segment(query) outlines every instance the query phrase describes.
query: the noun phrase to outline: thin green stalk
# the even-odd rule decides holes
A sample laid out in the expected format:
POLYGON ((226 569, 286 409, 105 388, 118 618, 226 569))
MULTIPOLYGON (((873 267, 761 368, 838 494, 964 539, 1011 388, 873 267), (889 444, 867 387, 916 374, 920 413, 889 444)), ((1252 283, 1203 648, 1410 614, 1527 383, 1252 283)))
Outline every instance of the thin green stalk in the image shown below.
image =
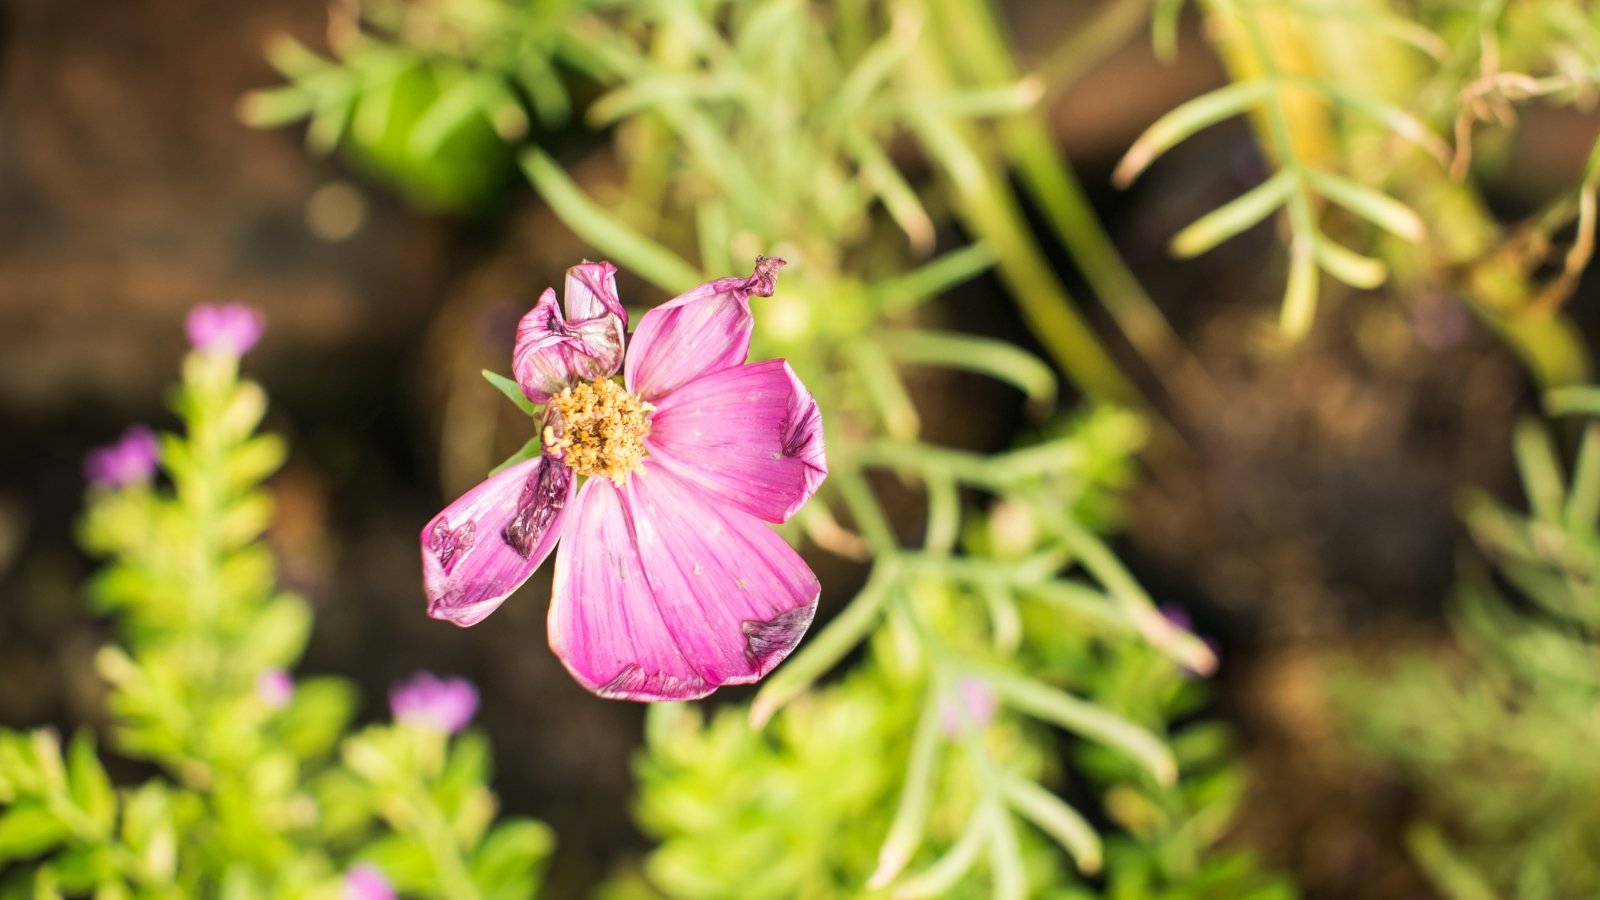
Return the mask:
POLYGON ((1015 299, 1031 331, 1065 372, 1092 398, 1141 407, 1147 406, 1137 388, 1121 373, 1045 259, 1042 249, 1027 228, 1015 197, 994 172, 994 167, 977 155, 970 129, 919 109, 910 115, 913 130, 947 175, 956 193, 959 217, 997 254, 999 275, 1015 299))
MULTIPOLYGON (((1046 126, 1041 106, 1032 111, 1000 120, 997 128, 1004 155, 1016 164, 1019 179, 1087 281, 1090 289, 1138 351, 1156 367, 1174 364, 1188 358, 1181 341, 1131 272, 1110 240, 1072 168, 1046 126)), ((961 0, 938 6, 952 20, 945 34, 959 41, 960 58, 984 83, 1013 83, 1018 77, 1017 67, 988 0, 961 0)), ((1119 0, 1103 17, 1124 41, 1138 27, 1149 0, 1119 0)), ((1081 52, 1072 57, 1080 68, 1065 73, 1069 79, 1089 65, 1081 52)), ((1059 90, 1065 83, 1061 72, 1051 72, 1057 78, 1047 89, 1059 90)), ((1097 32, 1086 30, 1082 34, 1099 36, 1097 32)))

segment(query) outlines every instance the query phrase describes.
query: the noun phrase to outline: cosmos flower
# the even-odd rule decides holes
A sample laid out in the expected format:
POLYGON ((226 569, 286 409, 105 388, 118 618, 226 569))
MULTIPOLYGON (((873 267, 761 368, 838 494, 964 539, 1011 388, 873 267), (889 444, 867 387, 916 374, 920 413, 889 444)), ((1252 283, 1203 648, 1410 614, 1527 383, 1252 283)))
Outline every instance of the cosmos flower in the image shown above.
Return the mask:
POLYGON ((347 870, 343 878, 342 889, 344 900, 395 900, 397 895, 383 871, 374 865, 367 863, 360 863, 347 870))
POLYGON ((752 276, 712 280, 645 314, 630 340, 610 263, 585 263, 568 270, 564 314, 549 288, 519 325, 512 369, 526 398, 543 406, 540 455, 509 466, 451 504, 421 531, 423 566, 430 615, 465 626, 479 622, 528 579, 560 542, 547 625, 551 647, 578 683, 601 696, 644 701, 693 699, 726 684, 757 681, 789 654, 811 623, 821 586, 797 553, 766 525, 792 518, 826 475, 821 419, 816 403, 784 360, 747 363, 753 321, 748 298, 771 296, 782 260, 761 257, 752 276))
POLYGON ((265 328, 265 316, 258 310, 245 304, 230 303, 226 304, 204 304, 194 307, 186 318, 186 333, 191 344, 195 349, 204 352, 226 353, 240 357, 258 342, 265 328))
POLYGON ((390 693, 391 712, 395 721, 452 734, 461 730, 470 722, 477 709, 479 699, 478 692, 471 682, 461 678, 439 678, 428 672, 419 672, 407 681, 394 687, 390 693))
POLYGON ((158 443, 154 432, 144 425, 133 425, 117 441, 90 451, 84 458, 84 475, 90 483, 110 487, 121 487, 148 482, 154 477, 158 458, 158 443))

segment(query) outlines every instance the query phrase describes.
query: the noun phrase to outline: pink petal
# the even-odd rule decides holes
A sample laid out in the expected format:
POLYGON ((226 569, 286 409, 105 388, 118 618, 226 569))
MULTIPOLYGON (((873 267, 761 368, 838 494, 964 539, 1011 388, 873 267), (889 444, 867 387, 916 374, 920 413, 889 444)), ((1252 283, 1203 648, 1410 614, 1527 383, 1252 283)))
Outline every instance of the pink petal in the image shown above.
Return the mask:
MULTIPOLYGON (((579 302, 584 308, 601 307, 600 315, 568 321, 562 314, 553 289, 546 289, 534 307, 519 322, 513 357, 513 371, 519 386, 531 401, 542 404, 564 387, 580 379, 589 380, 610 377, 622 367, 625 318, 618 303, 614 313, 597 300, 592 285, 578 287, 579 302)), ((575 279, 569 272, 569 291, 575 279)))
POLYGON ((547 630, 552 650, 581 685, 600 696, 641 701, 700 698, 716 688, 706 683, 678 650, 661 617, 644 574, 632 528, 619 491, 605 478, 591 478, 584 484, 566 528, 565 548, 557 556, 547 630))
POLYGON ((644 314, 631 341, 626 360, 625 379, 627 388, 650 403, 699 376, 746 362, 753 323, 747 299, 752 295, 769 296, 774 292, 776 276, 785 261, 775 258, 761 257, 752 276, 725 278, 706 283, 644 314))
POLYGON ((582 492, 564 549, 558 559, 550 623, 551 646, 582 685, 603 696, 640 700, 682 700, 704 696, 722 684, 755 682, 793 650, 812 620, 821 586, 801 558, 768 527, 741 511, 706 502, 694 486, 649 460, 619 490, 603 479, 591 479, 582 492))
POLYGON ((646 444, 654 458, 710 495, 717 502, 727 503, 768 522, 785 522, 813 495, 827 474, 822 425, 817 404, 784 360, 773 360, 721 370, 698 378, 659 399, 646 444))
POLYGON ((616 267, 608 262, 584 262, 567 270, 563 293, 565 309, 568 320, 579 321, 614 316, 626 326, 627 314, 620 301, 615 283, 616 267))
POLYGON ((426 525, 421 534, 424 583, 429 602, 428 615, 466 627, 482 620, 529 578, 549 554, 562 534, 565 515, 572 502, 577 483, 570 468, 557 461, 541 457, 521 462, 493 476, 455 501, 426 525))

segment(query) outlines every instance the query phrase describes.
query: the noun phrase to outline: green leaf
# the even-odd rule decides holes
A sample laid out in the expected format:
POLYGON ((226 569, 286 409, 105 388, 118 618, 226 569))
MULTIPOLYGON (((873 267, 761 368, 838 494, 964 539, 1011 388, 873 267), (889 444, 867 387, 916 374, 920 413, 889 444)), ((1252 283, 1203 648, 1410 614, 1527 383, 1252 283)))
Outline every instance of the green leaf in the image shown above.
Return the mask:
POLYGON ((1049 835, 1073 857, 1080 872, 1089 876, 1099 871, 1102 865, 1102 847, 1098 834, 1082 815, 1058 797, 1035 782, 1018 776, 1010 772, 1000 772, 996 777, 1003 794, 1013 809, 1020 813, 1049 835))
POLYGON ((984 668, 977 674, 990 684, 1005 702, 1019 711, 1123 752, 1147 770, 1158 784, 1166 786, 1176 782, 1177 766, 1170 750, 1155 734, 1105 708, 1077 698, 1042 682, 998 668, 984 668))
POLYGON ((907 310, 939 295, 955 286, 966 282, 992 268, 999 259, 987 243, 978 242, 947 253, 910 272, 877 283, 872 293, 881 298, 883 311, 887 314, 907 310))
POLYGON ((519 450, 490 470, 489 475, 493 476, 517 464, 539 456, 543 450, 543 441, 541 436, 537 435, 528 440, 519 450))
POLYGON ((1546 392, 1543 400, 1546 411, 1553 416, 1563 416, 1580 415, 1595 416, 1600 415, 1600 387, 1588 385, 1553 388, 1546 392))
POLYGON ((1318 193, 1348 210, 1399 237, 1414 242, 1420 241, 1426 235, 1426 228, 1419 216, 1406 205, 1382 192, 1326 170, 1308 168, 1303 170, 1307 180, 1318 193))
POLYGON ((1298 340, 1308 334, 1314 321, 1318 290, 1318 270, 1315 256, 1314 239, 1303 235, 1297 235, 1290 247, 1289 273, 1280 315, 1280 328, 1290 340, 1298 340))
POLYGON ((638 231, 587 195, 544 150, 532 146, 520 156, 522 168, 541 195, 567 226, 582 239, 602 249, 615 261, 668 292, 678 293, 703 280, 699 272, 670 250, 638 231))
POLYGON ((75 804, 95 826, 99 833, 108 834, 113 827, 116 813, 116 796, 113 786, 98 757, 94 741, 89 731, 79 731, 70 743, 67 759, 67 775, 70 794, 75 804))
POLYGON ((971 816, 955 842, 940 858, 926 869, 896 884, 892 896, 908 900, 945 896, 972 867, 983 847, 984 840, 992 832, 996 820, 1005 814, 991 801, 979 807, 971 816))
POLYGON ((250 438, 230 452, 227 462, 228 485, 236 490, 256 485, 279 468, 287 457, 287 446, 281 437, 271 434, 261 434, 250 438))
POLYGON ((1565 520, 1569 528, 1593 530, 1600 515, 1600 423, 1590 422, 1586 427, 1573 470, 1572 485, 1567 498, 1564 513, 1565 520))
POLYGON ((1185 103, 1164 115, 1149 127, 1135 142, 1115 168, 1112 178, 1117 186, 1126 187, 1158 157, 1195 133, 1248 110, 1268 94, 1271 85, 1261 80, 1251 80, 1232 84, 1207 93, 1185 103))
POLYGON ((293 594, 280 594, 260 608, 254 615, 250 627, 251 640, 246 652, 249 669, 285 668, 296 662, 305 648, 312 628, 312 611, 305 601, 293 594))
POLYGON ((407 142, 407 151, 415 156, 423 158, 432 157, 453 134, 477 117, 489 118, 482 105, 483 92, 477 79, 459 70, 434 68, 433 79, 442 83, 436 95, 415 122, 407 142))
POLYGON ((1190 258, 1205 252, 1257 224, 1283 205, 1289 195, 1298 185, 1298 178, 1292 171, 1285 169, 1250 190, 1200 218, 1179 232, 1170 242, 1172 254, 1182 258, 1190 258))
POLYGON ((0 818, 0 864, 10 860, 30 858, 55 848, 71 837, 71 829, 38 801, 25 801, 11 806, 0 818))
POLYGON ((1388 268, 1382 261, 1355 253, 1325 237, 1317 237, 1314 246, 1314 256, 1323 269, 1345 284, 1358 289, 1371 290, 1381 285, 1388 278, 1388 268))
POLYGON ((896 330, 885 335, 879 342, 890 356, 904 364, 934 365, 986 375, 1011 385, 1024 393, 1030 401, 1040 404, 1054 402, 1057 386, 1054 371, 1043 361, 1008 341, 952 332, 896 330))
POLYGON ((321 677, 297 681, 291 703, 277 717, 273 726, 286 747, 300 759, 319 759, 331 751, 341 738, 354 712, 357 702, 357 692, 349 682, 339 678, 321 677))
POLYGON ((529 400, 515 381, 492 371, 485 369, 480 372, 486 380, 525 413, 531 417, 537 417, 542 407, 529 400))
POLYGON ((877 867, 866 883, 869 889, 881 888, 894 880, 914 856, 921 843, 934 793, 935 764, 938 756, 940 711, 936 691, 929 690, 914 734, 899 805, 887 836, 880 848, 877 867))
POLYGON ((489 900, 520 900, 537 894, 544 864, 553 849, 555 841, 551 830, 541 823, 532 820, 516 818, 503 821, 491 831, 472 858, 469 869, 472 880, 489 900))
POLYGON ((1540 422, 1530 417, 1523 417, 1516 425, 1513 438, 1514 457, 1532 510, 1538 519, 1549 522, 1559 522, 1565 490, 1561 469, 1549 436, 1540 422))

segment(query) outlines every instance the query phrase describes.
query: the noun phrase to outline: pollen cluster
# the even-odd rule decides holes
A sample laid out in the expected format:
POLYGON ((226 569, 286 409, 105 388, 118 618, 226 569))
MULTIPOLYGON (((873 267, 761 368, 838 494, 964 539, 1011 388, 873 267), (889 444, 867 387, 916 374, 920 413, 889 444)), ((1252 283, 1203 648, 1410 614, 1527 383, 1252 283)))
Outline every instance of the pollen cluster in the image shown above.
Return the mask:
POLYGON ((577 475, 590 476, 604 475, 619 487, 627 474, 637 467, 646 454, 644 440, 650 431, 649 415, 656 408, 631 394, 613 380, 600 380, 567 387, 550 399, 542 439, 546 453, 560 457, 577 475))

